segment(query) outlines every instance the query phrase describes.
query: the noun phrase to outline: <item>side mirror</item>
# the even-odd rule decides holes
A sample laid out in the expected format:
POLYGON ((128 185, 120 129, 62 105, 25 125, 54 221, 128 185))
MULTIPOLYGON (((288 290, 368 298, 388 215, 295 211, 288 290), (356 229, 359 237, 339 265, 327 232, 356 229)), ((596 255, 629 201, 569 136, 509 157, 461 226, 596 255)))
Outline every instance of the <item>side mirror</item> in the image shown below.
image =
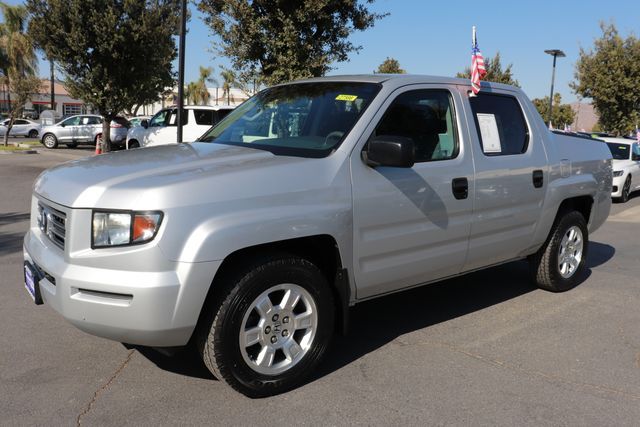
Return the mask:
POLYGON ((632 160, 635 161, 640 161, 640 154, 637 154, 633 153, 632 156, 632 160))
POLYGON ((365 162, 372 167, 381 166, 385 166, 409 168, 413 166, 415 161, 414 143, 412 139, 407 137, 384 135, 371 138, 368 142, 367 150, 363 152, 365 162))
POLYGON ((60 123, 61 128, 62 127, 65 127, 67 125, 64 123, 60 123))
POLYGON ((149 127, 149 123, 147 119, 142 119, 144 120, 141 120, 140 124, 143 128, 147 129, 149 127))

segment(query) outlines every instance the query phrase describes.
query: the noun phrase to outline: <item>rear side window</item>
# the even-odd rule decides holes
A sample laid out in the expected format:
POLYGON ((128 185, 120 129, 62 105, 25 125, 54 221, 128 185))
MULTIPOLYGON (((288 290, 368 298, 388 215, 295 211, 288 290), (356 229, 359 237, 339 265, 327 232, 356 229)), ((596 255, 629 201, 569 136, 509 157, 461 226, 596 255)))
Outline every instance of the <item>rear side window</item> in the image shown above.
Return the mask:
POLYGON ((392 102, 375 131, 374 136, 399 136, 411 138, 414 142, 416 162, 421 162, 451 159, 457 157, 458 151, 458 138, 456 130, 451 94, 446 90, 416 90, 402 93, 392 102))
POLYGON ((214 110, 202 110, 196 109, 193 110, 195 118, 196 124, 200 125, 204 125, 211 126, 215 123, 214 110))
POLYGON ((215 112, 216 114, 216 118, 214 123, 217 123, 226 117, 232 110, 230 109, 223 109, 215 112))
POLYGON ((83 117, 82 124, 93 125, 101 124, 102 122, 102 120, 100 118, 96 117, 83 117))
POLYGON ((513 96, 485 94, 469 98, 478 135, 483 153, 488 156, 521 154, 527 151, 529 139, 529 131, 519 103, 513 96))

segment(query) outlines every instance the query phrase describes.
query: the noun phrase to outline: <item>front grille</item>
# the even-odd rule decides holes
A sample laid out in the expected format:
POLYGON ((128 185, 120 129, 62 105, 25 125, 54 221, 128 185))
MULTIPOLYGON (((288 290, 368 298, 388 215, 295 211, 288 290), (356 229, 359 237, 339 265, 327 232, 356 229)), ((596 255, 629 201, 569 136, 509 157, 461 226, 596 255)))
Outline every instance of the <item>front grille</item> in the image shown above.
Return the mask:
POLYGON ((66 214, 40 202, 38 204, 38 224, 42 232, 57 246, 63 250, 65 246, 66 228, 66 214))

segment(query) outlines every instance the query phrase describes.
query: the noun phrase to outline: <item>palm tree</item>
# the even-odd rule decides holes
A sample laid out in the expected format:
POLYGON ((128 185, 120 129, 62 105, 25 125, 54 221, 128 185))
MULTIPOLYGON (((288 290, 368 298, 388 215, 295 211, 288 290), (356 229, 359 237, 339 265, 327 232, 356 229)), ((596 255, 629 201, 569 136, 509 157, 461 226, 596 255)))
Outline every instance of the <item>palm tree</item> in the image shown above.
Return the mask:
POLYGON ((25 32, 28 13, 24 6, 12 6, 0 1, 0 9, 4 18, 4 22, 0 23, 0 76, 1 82, 7 89, 9 105, 9 115, 10 121, 4 139, 4 146, 8 145, 8 137, 15 118, 23 109, 31 94, 38 91, 41 85, 40 80, 35 76, 37 72, 37 58, 34 47, 25 32), (17 99, 11 105, 10 93, 14 93, 17 99))
POLYGON ((227 96, 227 105, 230 105, 230 91, 232 86, 235 82, 235 75, 233 71, 228 69, 223 69, 220 74, 223 80, 223 87, 222 85, 223 92, 223 96, 227 96))

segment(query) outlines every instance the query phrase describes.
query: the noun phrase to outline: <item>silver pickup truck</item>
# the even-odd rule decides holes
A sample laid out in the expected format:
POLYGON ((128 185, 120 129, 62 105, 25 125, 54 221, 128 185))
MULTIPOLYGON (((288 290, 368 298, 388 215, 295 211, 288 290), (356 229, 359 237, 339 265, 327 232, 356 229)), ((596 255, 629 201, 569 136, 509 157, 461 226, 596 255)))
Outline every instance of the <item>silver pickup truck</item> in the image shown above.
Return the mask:
POLYGON ((265 396, 296 387, 320 362, 334 333, 347 327, 349 307, 365 300, 510 261, 528 258, 536 285, 551 291, 565 291, 576 285, 585 266, 589 234, 602 225, 610 212, 612 181, 611 154, 604 142, 550 133, 532 104, 519 88, 483 82, 481 95, 471 98, 469 81, 439 77, 374 75, 310 79, 266 89, 243 104, 196 142, 119 152, 67 163, 44 172, 36 181, 32 200, 30 228, 24 239, 25 286, 37 303, 46 302, 73 324, 88 333, 127 343, 160 347, 195 345, 208 368, 220 379, 247 396, 265 396))

